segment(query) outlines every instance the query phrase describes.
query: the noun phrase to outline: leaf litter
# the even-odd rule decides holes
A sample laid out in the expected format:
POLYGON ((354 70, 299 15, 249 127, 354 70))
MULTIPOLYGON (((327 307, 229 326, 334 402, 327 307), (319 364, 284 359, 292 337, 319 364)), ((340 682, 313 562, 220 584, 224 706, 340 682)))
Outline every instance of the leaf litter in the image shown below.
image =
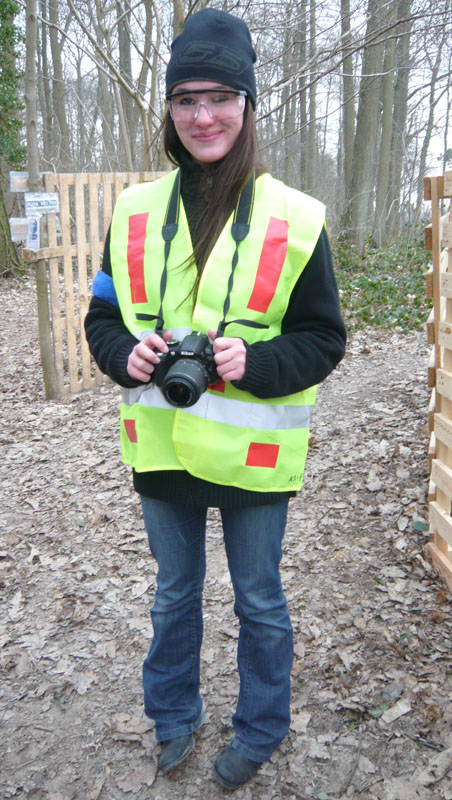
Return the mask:
MULTIPOLYGON (((137 497, 133 493, 128 469, 120 463, 118 432, 118 389, 111 385, 58 401, 44 401, 33 284, 5 280, 0 284, 1 344, 1 389, 3 397, 0 569, 3 611, 0 621, 0 716, 2 727, 0 797, 55 800, 224 798, 225 793, 211 778, 211 765, 219 748, 227 743, 238 686, 235 664, 237 629, 217 510, 208 511, 208 568, 204 598, 205 636, 202 654, 202 689, 207 712, 193 755, 165 778, 157 773, 158 748, 151 723, 142 712, 140 669, 152 634, 149 612, 157 570, 148 550, 137 497)), ((452 720, 451 597, 424 553, 428 537, 427 349, 424 334, 368 330, 353 334, 343 364, 320 386, 303 491, 291 502, 281 570, 293 622, 295 643, 292 682, 292 727, 284 742, 251 783, 234 793, 238 800, 336 800, 343 797, 359 800, 452 800, 452 720)))

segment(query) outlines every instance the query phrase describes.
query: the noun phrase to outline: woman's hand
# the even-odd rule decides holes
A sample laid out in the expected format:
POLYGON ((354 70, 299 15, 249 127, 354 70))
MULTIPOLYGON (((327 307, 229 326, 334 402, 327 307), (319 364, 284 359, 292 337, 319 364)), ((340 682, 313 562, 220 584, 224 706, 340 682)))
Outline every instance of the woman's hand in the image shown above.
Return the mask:
POLYGON ((244 376, 246 364, 246 349, 243 340, 239 338, 222 337, 218 338, 215 331, 209 330, 209 337, 214 340, 213 344, 214 358, 218 375, 225 381, 240 380, 244 376))
POLYGON ((165 331, 162 337, 155 333, 150 333, 134 347, 128 358, 127 371, 131 378, 144 382, 148 382, 155 368, 155 365, 159 363, 160 359, 157 351, 162 352, 168 352, 168 347, 166 343, 172 339, 172 331, 165 331))

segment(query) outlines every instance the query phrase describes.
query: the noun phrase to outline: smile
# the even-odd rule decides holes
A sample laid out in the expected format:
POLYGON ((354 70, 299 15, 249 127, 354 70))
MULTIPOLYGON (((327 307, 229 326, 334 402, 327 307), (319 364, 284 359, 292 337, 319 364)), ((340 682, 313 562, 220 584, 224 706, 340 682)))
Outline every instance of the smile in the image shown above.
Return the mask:
POLYGON ((211 141, 217 139, 222 133, 220 130, 219 132, 215 132, 203 133, 195 134, 194 137, 196 141, 205 142, 211 141))

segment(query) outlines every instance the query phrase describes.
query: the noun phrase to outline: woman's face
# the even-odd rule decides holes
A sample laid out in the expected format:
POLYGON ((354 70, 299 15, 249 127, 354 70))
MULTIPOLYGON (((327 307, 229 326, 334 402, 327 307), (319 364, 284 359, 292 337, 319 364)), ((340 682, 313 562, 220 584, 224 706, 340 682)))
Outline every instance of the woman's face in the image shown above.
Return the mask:
MULTIPOLYGON (((200 101, 197 112, 193 111, 189 119, 179 121, 173 118, 175 128, 181 142, 194 159, 200 162, 208 163, 215 162, 226 156, 233 146, 242 127, 244 118, 243 111, 237 115, 223 119, 221 114, 216 118, 214 109, 211 117, 204 102, 207 96, 199 95, 194 95, 192 99, 200 101)), ((230 88, 225 85, 210 81, 196 81, 183 82, 172 89, 172 93, 184 91, 188 92, 196 90, 230 88)))

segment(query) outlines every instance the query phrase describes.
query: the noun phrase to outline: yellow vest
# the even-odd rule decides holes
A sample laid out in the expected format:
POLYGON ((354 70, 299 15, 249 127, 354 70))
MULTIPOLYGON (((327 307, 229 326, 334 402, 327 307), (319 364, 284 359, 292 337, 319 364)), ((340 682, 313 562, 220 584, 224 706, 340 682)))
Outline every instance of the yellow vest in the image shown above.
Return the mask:
MULTIPOLYGON (((263 400, 222 381, 205 392, 196 404, 188 408, 176 408, 168 403, 153 382, 124 392, 121 413, 121 439, 123 460, 139 472, 181 469, 207 481, 261 492, 297 490, 301 485, 308 445, 310 417, 315 401, 316 387, 287 396, 263 400)), ((271 339, 281 333, 281 324, 293 289, 312 253, 324 223, 324 205, 265 174, 257 178, 253 211, 249 233, 239 246, 239 255, 226 321, 244 319, 266 324, 266 329, 246 328, 238 324, 228 324, 225 336, 245 338, 248 343, 271 339)), ((135 315, 157 315, 160 307, 160 283, 164 262, 164 243, 161 231, 175 176, 174 172, 157 181, 133 186, 120 193, 113 216, 110 245, 113 279, 123 319, 129 330, 140 340, 156 327, 135 315)), ((193 249, 184 208, 181 201, 178 232, 172 242, 168 263, 167 284, 163 302, 164 325, 179 341, 192 330, 205 331, 218 328, 227 292, 235 243, 231 235, 231 216, 211 252, 203 271, 194 309, 190 295, 197 268, 183 266, 193 249)))

